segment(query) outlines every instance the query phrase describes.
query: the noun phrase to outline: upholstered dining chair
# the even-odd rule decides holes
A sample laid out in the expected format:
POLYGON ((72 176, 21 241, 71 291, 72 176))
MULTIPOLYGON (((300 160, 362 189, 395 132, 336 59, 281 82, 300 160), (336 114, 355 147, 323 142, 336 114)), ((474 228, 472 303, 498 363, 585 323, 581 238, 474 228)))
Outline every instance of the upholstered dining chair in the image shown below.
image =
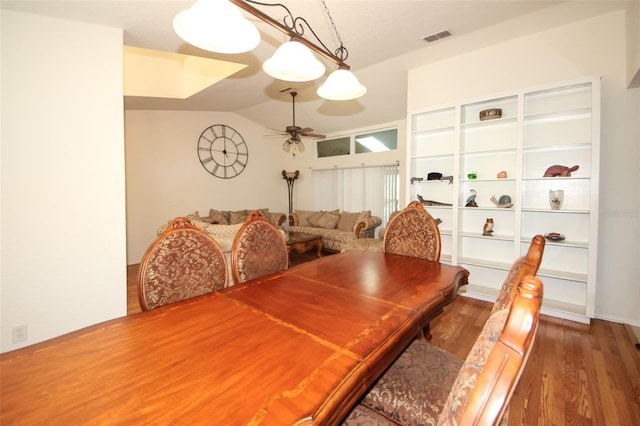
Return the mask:
POLYGON ((466 359, 462 361, 450 353, 423 340, 416 339, 382 376, 343 422, 346 426, 365 425, 487 425, 506 424, 508 405, 521 376, 534 344, 538 324, 544 284, 537 277, 525 276, 518 286, 511 308, 497 311, 491 314, 466 359))
POLYGON ((529 275, 536 276, 538 270, 541 263, 545 247, 545 238, 541 235, 535 235, 532 239, 528 249, 527 254, 515 260, 511 267, 509 272, 499 291, 498 297, 494 303, 491 313, 495 312, 502 309, 508 309, 515 298, 517 287, 514 283, 519 283, 523 277, 529 275))
POLYGON ((431 215, 427 212, 419 201, 412 201, 409 205, 393 217, 388 224, 384 233, 383 246, 383 252, 421 258, 438 262, 440 260, 441 246, 441 239, 438 225, 431 215))
POLYGON ((236 234, 232 248, 231 256, 232 272, 235 283, 242 283, 255 278, 287 269, 288 265, 288 252, 286 243, 283 233, 258 212, 253 210, 248 216, 245 222, 236 234))
POLYGON ((223 250, 217 242, 203 231, 197 228, 188 218, 179 217, 170 221, 166 229, 150 246, 143 257, 140 265, 138 285, 138 296, 141 309, 145 311, 170 303, 201 295, 225 288, 228 284, 227 265, 223 250))

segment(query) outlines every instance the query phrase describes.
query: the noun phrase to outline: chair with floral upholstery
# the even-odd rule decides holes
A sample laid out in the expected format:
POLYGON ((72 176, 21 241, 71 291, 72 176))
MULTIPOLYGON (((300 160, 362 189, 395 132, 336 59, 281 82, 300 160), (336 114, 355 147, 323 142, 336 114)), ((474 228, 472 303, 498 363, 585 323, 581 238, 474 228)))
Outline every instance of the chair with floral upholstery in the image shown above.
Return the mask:
POLYGON ((266 219, 259 212, 255 211, 249 214, 245 222, 236 234, 233 245, 231 255, 232 274, 236 284, 241 283, 269 274, 288 269, 288 252, 286 243, 283 233, 266 219))
POLYGON ((138 285, 138 297, 141 308, 145 311, 170 303, 201 295, 225 288, 228 284, 227 263, 222 248, 214 239, 198 228, 188 218, 179 217, 170 221, 168 227, 150 246, 143 257, 140 265, 138 285))
POLYGON ((545 246, 545 238, 541 235, 537 235, 532 238, 527 254, 519 258, 514 261, 494 303, 491 313, 495 312, 502 309, 508 309, 515 298, 516 290, 517 286, 514 286, 514 283, 519 283, 525 275, 536 275, 542 260, 545 246))
POLYGON ((383 252, 388 253, 416 257, 438 262, 440 258, 441 248, 441 239, 438 225, 431 215, 427 212, 419 201, 412 201, 408 206, 393 217, 388 224, 384 233, 383 246, 383 252))
POLYGON ((518 383, 532 349, 538 325, 543 289, 543 283, 536 277, 526 276, 519 284, 510 309, 502 309, 491 314, 466 359, 462 361, 450 353, 423 340, 416 339, 375 384, 345 420, 344 425, 422 425, 426 424, 441 425, 506 424, 508 404, 518 383))

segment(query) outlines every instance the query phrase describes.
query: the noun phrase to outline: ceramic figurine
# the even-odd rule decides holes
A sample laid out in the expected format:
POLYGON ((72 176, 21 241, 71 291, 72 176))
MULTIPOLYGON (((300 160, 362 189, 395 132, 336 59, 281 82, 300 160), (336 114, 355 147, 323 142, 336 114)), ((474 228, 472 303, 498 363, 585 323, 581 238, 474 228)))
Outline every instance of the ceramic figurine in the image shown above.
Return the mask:
POLYGON ((420 194, 416 194, 418 199, 423 205, 428 206, 450 206, 453 204, 443 203, 431 200, 425 200, 420 194))
POLYGON ((561 165, 553 165, 548 168, 542 177, 571 177, 571 172, 575 171, 579 169, 579 165, 574 165, 573 167, 569 167, 561 165))
POLYGON ((493 218, 487 218, 483 228, 483 236, 492 236, 493 232, 494 224, 493 218))
POLYGON ((496 199, 493 195, 490 199, 497 207, 504 208, 509 208, 513 206, 511 198, 509 195, 503 195, 498 199, 496 199))
POLYGON ((562 206, 564 198, 564 190, 550 190, 549 193, 549 201, 551 209, 555 210, 559 210, 562 206))
POLYGON ((477 195, 477 192, 473 189, 470 190, 471 194, 467 199, 465 203, 465 207, 478 207, 478 206, 475 200, 477 195))
POLYGON ((497 178, 499 179, 503 179, 507 178, 507 172, 505 171, 501 171, 497 174, 497 178))

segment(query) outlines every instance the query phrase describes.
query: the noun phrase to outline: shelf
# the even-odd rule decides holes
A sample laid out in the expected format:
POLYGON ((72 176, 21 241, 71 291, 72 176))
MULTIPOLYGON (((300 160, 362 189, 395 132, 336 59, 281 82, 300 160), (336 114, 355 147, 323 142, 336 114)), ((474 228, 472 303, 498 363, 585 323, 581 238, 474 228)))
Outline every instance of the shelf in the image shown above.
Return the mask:
POLYGON ((525 155, 533 153, 544 153, 562 151, 568 151, 587 150, 591 148, 591 143, 585 142, 578 142, 569 144, 549 145, 525 145, 523 148, 525 155))
POLYGON ((494 119, 482 121, 475 121, 461 124, 461 128, 466 129, 472 129, 476 128, 513 125, 517 124, 517 117, 505 117, 494 119))
MULTIPOLYGON (((458 264, 466 265, 470 265, 484 267, 509 271, 512 265, 512 263, 492 261, 488 261, 483 259, 465 258, 460 257, 458 260, 458 264)), ((501 283, 503 281, 498 281, 501 283)))
POLYGON ((465 178, 467 179, 459 179, 459 182, 469 183, 480 182, 514 182, 517 180, 514 178, 489 178, 475 179, 471 179, 465 178))
POLYGON ((539 268, 537 275, 541 277, 546 277, 555 278, 577 282, 583 283, 587 283, 587 274, 573 273, 565 271, 553 270, 539 268))
POLYGON ((585 108, 580 108, 568 110, 553 111, 540 113, 525 114, 524 118, 526 122, 537 121, 561 121, 566 120, 572 118, 588 116, 590 118, 592 111, 591 107, 583 107, 585 108))
MULTIPOLYGON (((549 246, 568 247, 582 249, 588 249, 589 247, 588 242, 582 241, 574 241, 568 240, 556 241, 550 240, 545 238, 545 245, 549 246)), ((522 242, 528 242, 533 238, 524 236, 520 238, 522 242)))
POLYGON ((581 215, 586 214, 590 214, 590 210, 583 210, 571 209, 573 210, 565 209, 553 210, 549 208, 529 208, 523 207, 522 212, 540 213, 557 214, 579 214, 581 215))
POLYGON ((516 208, 512 207, 511 208, 489 207, 460 207, 458 208, 462 211, 489 211, 510 212, 514 212, 516 208))
POLYGON ((442 160, 453 159, 453 153, 444 153, 446 154, 430 155, 421 155, 412 157, 411 160, 430 160, 428 161, 442 160))
POLYGON ((567 83, 514 91, 496 97, 457 103, 445 109, 409 114, 412 130, 408 145, 410 176, 423 176, 432 171, 454 176, 453 185, 433 186, 443 181, 421 181, 408 186, 407 193, 414 200, 418 192, 425 198, 453 203, 453 206, 425 206, 434 217, 441 216, 446 222, 447 230, 441 232, 447 254, 444 261, 463 266, 471 272, 469 284, 459 291, 464 295, 493 302, 514 261, 526 252, 533 235, 558 231, 569 238, 562 241, 546 240, 545 251, 538 274, 545 283, 544 310, 552 315, 586 323, 594 315, 597 273, 598 189, 600 138, 600 79, 594 76, 567 83), (542 177, 547 169, 554 164, 580 167, 569 177, 542 177), (549 190, 562 190, 565 194, 563 206, 557 211, 549 207, 549 190), (502 118, 480 121, 479 112, 493 108, 502 108, 502 118), (489 200, 492 195, 498 198, 504 194, 509 195, 514 205, 509 208, 500 208, 489 200), (494 218, 496 233, 491 236, 481 235, 487 218, 494 218), (464 207, 471 189, 476 190, 478 207, 464 207), (498 172, 507 172, 507 178, 497 179, 498 172), (479 179, 467 179, 468 173, 476 173, 479 179))
POLYGON ((563 182, 572 181, 586 181, 588 182, 592 179, 589 177, 576 177, 570 176, 572 177, 547 177, 527 178, 523 178, 523 181, 526 182, 530 181, 530 182, 553 181, 565 181, 563 182))
POLYGON ((469 238, 486 239, 502 241, 513 241, 514 237, 509 235, 505 235, 495 234, 491 236, 485 236, 480 233, 475 233, 461 232, 460 231, 459 236, 465 238, 469 238))
POLYGON ((516 147, 508 147, 506 148, 502 147, 500 148, 496 148, 484 150, 470 151, 465 151, 461 150, 459 155, 468 157, 471 156, 489 156, 503 154, 516 154, 516 147))

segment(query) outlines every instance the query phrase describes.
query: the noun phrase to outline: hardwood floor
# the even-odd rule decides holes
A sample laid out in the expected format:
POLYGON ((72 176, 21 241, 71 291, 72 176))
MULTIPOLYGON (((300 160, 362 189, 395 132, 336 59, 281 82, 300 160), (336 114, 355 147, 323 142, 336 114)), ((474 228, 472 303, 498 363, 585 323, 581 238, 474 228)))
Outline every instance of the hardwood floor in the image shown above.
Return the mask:
MULTIPOLYGON (((510 404, 508 425, 534 425, 547 426, 554 425, 634 426, 640 424, 640 351, 634 347, 637 340, 630 326, 599 320, 592 320, 590 326, 543 315, 533 351, 510 404)), ((431 323, 433 336, 432 343, 446 349, 464 360, 489 315, 492 304, 460 296, 445 309, 444 313, 431 323)), ((139 265, 129 265, 128 270, 128 314, 140 312, 137 296, 137 275, 139 265)))

